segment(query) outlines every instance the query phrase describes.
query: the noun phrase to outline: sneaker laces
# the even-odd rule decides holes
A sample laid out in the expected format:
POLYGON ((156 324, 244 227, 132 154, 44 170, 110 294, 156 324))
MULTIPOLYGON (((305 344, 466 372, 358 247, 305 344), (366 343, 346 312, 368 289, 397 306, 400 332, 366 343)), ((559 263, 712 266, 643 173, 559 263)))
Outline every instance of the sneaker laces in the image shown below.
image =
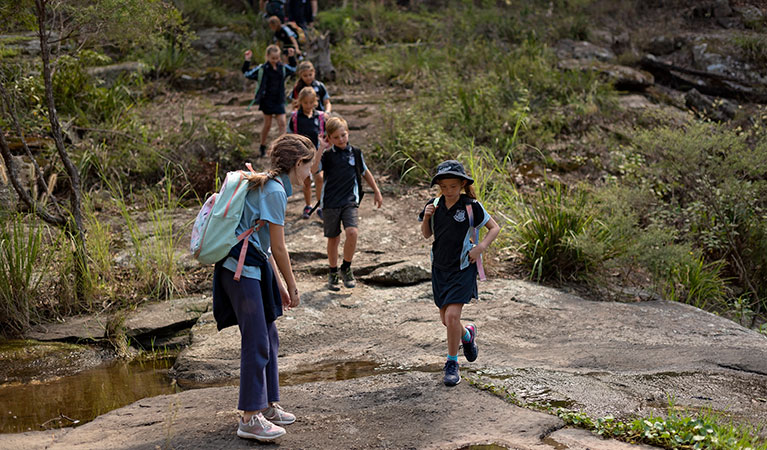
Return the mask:
POLYGON ((259 424, 263 430, 266 430, 272 428, 273 424, 267 419, 264 417, 262 413, 259 413, 253 416, 252 417, 250 423, 251 425, 255 425, 254 420, 253 421, 254 417, 259 423, 259 424))

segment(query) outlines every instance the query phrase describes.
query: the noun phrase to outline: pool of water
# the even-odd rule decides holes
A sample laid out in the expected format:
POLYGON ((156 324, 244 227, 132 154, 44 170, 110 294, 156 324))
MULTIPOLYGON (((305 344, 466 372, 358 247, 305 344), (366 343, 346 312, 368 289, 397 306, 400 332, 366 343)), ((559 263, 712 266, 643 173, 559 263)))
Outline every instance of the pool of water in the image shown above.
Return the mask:
POLYGON ((131 362, 117 361, 72 375, 41 382, 33 381, 22 384, 16 383, 0 386, 0 433, 11 433, 41 430, 75 425, 89 421, 100 415, 146 397, 179 392, 180 390, 168 375, 168 371, 173 364, 175 358, 166 358, 149 361, 131 362))

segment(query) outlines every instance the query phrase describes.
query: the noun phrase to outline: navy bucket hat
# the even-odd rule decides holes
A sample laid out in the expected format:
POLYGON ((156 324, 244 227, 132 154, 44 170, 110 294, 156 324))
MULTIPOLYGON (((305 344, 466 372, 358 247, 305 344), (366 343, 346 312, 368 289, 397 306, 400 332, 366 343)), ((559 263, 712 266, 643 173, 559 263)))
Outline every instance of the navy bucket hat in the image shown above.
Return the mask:
POLYGON ((448 160, 439 164, 437 167, 436 173, 432 179, 431 186, 435 185, 441 178, 459 178, 467 181, 469 186, 475 181, 470 177, 466 175, 463 165, 459 162, 455 160, 448 160))

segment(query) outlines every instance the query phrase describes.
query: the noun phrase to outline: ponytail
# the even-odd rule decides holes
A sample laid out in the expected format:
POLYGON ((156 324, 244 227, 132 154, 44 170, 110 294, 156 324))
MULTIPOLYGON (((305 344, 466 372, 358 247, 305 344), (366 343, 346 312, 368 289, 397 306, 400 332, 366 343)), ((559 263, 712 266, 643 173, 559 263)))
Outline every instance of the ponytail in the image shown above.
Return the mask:
POLYGON ((252 173, 246 176, 249 182, 249 189, 256 189, 262 187, 268 180, 273 179, 279 175, 288 173, 298 162, 302 161, 309 164, 314 158, 316 149, 313 143, 309 139, 304 136, 296 134, 284 134, 276 139, 271 145, 269 151, 271 167, 266 173, 252 173))

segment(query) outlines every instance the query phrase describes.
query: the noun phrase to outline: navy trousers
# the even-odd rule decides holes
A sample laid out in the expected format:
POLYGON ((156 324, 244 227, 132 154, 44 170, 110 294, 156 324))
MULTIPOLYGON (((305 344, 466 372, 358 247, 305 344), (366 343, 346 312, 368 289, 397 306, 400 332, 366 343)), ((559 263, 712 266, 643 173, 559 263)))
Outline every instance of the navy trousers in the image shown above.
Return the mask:
POLYGON ((277 358, 279 345, 279 339, 275 322, 266 322, 262 300, 260 280, 243 277, 238 281, 233 281, 234 273, 228 269, 220 268, 220 283, 228 296, 236 316, 241 335, 240 387, 238 409, 245 411, 254 411, 266 408, 270 402, 279 402, 279 382, 277 358))

